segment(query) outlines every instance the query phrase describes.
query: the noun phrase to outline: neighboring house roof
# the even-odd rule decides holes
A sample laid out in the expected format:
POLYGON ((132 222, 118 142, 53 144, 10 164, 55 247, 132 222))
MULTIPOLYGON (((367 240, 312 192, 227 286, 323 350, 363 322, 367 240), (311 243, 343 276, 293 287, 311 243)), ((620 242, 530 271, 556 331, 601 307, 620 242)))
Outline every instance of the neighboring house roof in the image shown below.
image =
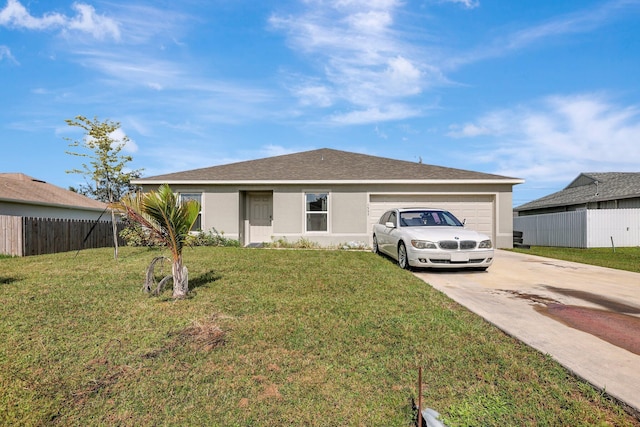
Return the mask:
POLYGON ((6 202, 72 208, 87 210, 105 210, 106 204, 89 198, 80 194, 61 188, 21 173, 0 173, 0 202, 6 202))
POLYGON ((247 183, 336 182, 341 183, 386 182, 465 181, 478 181, 517 184, 524 180, 497 175, 385 158, 324 148, 298 153, 186 171, 155 176, 147 178, 134 180, 134 184, 189 183, 196 184, 219 183, 247 183))
POLYGON ((536 209, 578 205, 596 202, 634 198, 640 197, 640 173, 632 172, 615 172, 599 173, 582 173, 575 179, 564 189, 560 191, 524 204, 514 209, 516 211, 524 211, 536 209))

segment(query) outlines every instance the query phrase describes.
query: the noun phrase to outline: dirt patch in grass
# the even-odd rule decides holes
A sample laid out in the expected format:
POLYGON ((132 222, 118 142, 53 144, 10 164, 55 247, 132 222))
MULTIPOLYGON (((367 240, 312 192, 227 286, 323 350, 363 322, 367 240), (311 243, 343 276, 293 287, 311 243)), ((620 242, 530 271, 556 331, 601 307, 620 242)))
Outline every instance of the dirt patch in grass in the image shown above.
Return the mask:
POLYGON ((152 359, 158 357, 162 354, 174 351, 176 348, 188 346, 195 351, 207 352, 219 347, 225 345, 227 332, 218 324, 218 320, 226 316, 215 314, 209 318, 199 321, 195 321, 189 326, 181 330, 169 334, 170 340, 165 346, 143 354, 142 357, 146 359, 152 359))
POLYGON ((188 327, 174 334, 174 342, 178 344, 187 345, 191 346, 194 350, 203 351, 210 351, 225 344, 226 340, 226 332, 219 326, 218 321, 220 315, 215 314, 211 318, 200 321, 196 321, 188 327))
POLYGON ((100 377, 93 379, 82 388, 72 393, 73 401, 75 405, 82 405, 86 403, 89 398, 103 390, 109 389, 115 385, 131 368, 126 366, 110 366, 109 362, 105 359, 98 359, 89 362, 88 366, 89 370, 93 370, 98 364, 104 371, 100 377))

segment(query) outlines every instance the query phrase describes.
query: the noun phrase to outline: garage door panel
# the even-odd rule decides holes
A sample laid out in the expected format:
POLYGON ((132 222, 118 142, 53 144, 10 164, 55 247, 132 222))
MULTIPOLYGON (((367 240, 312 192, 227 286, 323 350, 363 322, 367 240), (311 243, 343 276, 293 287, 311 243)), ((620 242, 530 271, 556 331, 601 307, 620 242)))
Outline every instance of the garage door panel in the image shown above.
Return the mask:
POLYGON ((370 195, 369 215, 370 229, 379 219, 381 215, 389 209, 415 207, 440 208, 451 212, 462 221, 464 220, 467 227, 494 237, 494 223, 493 214, 494 210, 493 195, 471 195, 467 196, 453 195, 449 196, 441 195, 400 195, 387 194, 383 195, 370 195))

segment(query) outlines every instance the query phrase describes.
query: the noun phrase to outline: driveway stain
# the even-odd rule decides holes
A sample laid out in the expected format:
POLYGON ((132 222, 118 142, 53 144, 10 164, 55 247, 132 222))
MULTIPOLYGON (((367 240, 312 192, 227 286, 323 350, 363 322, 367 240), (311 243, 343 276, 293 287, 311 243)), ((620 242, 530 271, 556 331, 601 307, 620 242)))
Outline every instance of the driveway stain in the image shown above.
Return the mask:
POLYGON ((592 335, 635 354, 640 355, 640 318, 632 314, 640 314, 640 308, 617 301, 595 294, 583 291, 545 286, 547 290, 595 304, 605 308, 604 309, 564 304, 549 296, 510 290, 502 291, 521 299, 525 299, 534 303, 534 310, 539 313, 572 328, 592 335))
POLYGON ((504 292, 512 295, 518 298, 530 301, 534 303, 543 304, 555 303, 559 303, 558 301, 550 297, 541 295, 523 292, 518 291, 514 290, 502 290, 499 292, 504 292))
POLYGON ((601 295, 580 290, 560 288, 549 286, 543 286, 548 290, 555 293, 576 298, 604 307, 611 311, 619 313, 640 314, 640 307, 628 304, 604 297, 601 295))
POLYGON ((536 311, 575 329, 591 334, 618 347, 622 348, 640 356, 640 318, 630 315, 592 308, 559 304, 547 304, 549 305, 533 307, 536 311))

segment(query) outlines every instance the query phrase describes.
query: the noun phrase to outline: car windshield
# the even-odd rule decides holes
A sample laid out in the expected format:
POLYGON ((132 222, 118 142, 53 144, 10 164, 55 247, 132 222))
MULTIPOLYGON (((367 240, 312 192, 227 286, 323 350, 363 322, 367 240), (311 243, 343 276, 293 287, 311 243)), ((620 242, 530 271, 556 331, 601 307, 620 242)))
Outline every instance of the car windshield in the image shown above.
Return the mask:
POLYGON ((407 227, 438 226, 464 226, 454 215, 447 211, 435 210, 418 210, 416 211, 408 211, 400 213, 400 226, 407 227))

